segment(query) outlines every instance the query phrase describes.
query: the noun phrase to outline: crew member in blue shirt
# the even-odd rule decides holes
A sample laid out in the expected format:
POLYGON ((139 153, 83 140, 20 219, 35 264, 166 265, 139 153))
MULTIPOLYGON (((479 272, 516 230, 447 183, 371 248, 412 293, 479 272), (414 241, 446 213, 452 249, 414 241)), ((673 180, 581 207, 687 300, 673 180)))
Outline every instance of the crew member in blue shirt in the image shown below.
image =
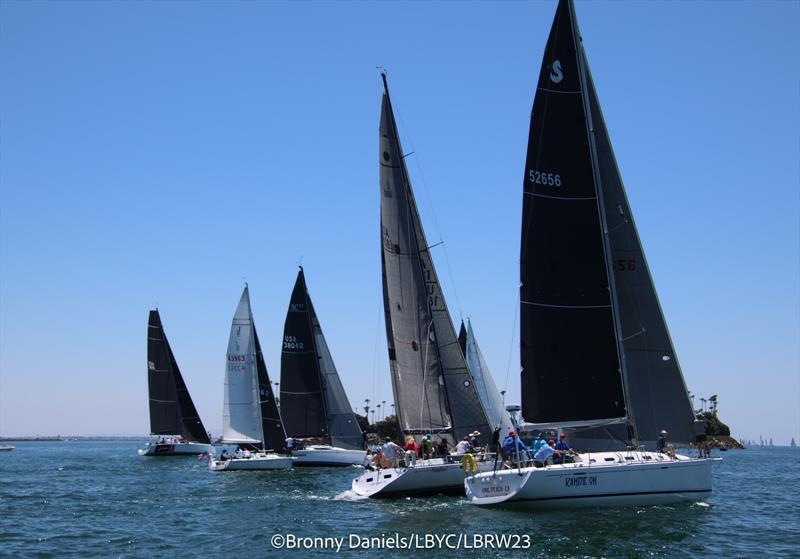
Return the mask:
POLYGON ((538 435, 536 440, 534 440, 532 447, 532 451, 534 454, 543 447, 547 445, 546 439, 544 439, 544 434, 540 432, 538 435))
POLYGON ((553 461, 555 463, 563 463, 565 455, 571 450, 566 441, 566 436, 563 432, 559 437, 559 439, 554 448, 556 450, 561 452, 561 456, 554 456, 553 461))
POLYGON ((549 440, 547 445, 542 446, 539 451, 534 454, 534 464, 538 467, 543 467, 549 463, 553 463, 554 458, 561 455, 560 451, 555 450, 555 440, 549 440))
POLYGON ((526 459, 527 448, 523 441, 515 437, 516 433, 511 430, 503 443, 503 451, 506 457, 516 462, 517 454, 517 450, 519 451, 520 459, 526 459))

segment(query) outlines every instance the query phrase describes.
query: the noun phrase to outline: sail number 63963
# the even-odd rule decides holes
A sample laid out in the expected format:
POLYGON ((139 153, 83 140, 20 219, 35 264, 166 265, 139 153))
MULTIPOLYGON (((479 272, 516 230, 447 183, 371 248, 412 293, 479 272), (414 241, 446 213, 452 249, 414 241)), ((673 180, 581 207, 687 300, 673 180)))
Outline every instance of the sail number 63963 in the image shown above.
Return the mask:
POLYGON ((533 170, 529 170, 529 179, 531 183, 560 187, 562 183, 560 174, 549 173, 533 170))

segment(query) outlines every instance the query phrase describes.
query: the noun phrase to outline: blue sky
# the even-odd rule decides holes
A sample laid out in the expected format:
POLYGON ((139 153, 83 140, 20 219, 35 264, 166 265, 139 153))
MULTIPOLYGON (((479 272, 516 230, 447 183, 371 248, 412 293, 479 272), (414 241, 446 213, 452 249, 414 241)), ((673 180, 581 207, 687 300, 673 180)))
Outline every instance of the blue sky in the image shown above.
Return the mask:
MULTIPOLYGON (((391 399, 380 296, 377 136, 381 86, 377 66, 388 67, 393 99, 418 201, 430 242, 445 241, 434 254, 454 320, 469 315, 497 384, 518 399, 517 285, 522 181, 531 101, 556 2, 22 2, 0 1, 0 434, 147 434, 146 312, 157 304, 181 369, 208 429, 219 432, 227 333, 245 279, 250 284, 255 318, 272 376, 277 381, 283 321, 299 261, 352 404, 391 399)), ((631 204, 688 386, 697 395, 719 394, 721 416, 740 437, 772 436, 777 443, 800 438, 800 2, 590 2, 577 0, 576 9, 590 64, 631 204)))

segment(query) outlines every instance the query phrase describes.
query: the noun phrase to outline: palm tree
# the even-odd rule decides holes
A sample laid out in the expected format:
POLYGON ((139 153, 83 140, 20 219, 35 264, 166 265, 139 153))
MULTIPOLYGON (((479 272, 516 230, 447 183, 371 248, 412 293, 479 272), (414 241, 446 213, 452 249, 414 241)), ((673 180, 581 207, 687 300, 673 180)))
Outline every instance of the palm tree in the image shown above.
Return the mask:
POLYGON ((700 399, 701 403, 701 411, 704 412, 705 412, 705 404, 707 400, 706 399, 701 397, 700 399))
POLYGON ((381 418, 383 418, 383 414, 385 413, 386 405, 386 401, 382 401, 382 407, 383 405, 381 418))
POLYGON ((709 400, 711 407, 712 414, 715 416, 717 415, 717 402, 718 398, 716 394, 710 397, 709 400))
POLYGON ((369 414, 370 406, 369 407, 370 400, 371 399, 367 398, 363 401, 365 401, 364 412, 365 410, 365 417, 369 418, 369 414))
POLYGON ((382 417, 381 410, 381 404, 377 404, 376 406, 378 413, 378 417, 379 421, 380 421, 382 417))

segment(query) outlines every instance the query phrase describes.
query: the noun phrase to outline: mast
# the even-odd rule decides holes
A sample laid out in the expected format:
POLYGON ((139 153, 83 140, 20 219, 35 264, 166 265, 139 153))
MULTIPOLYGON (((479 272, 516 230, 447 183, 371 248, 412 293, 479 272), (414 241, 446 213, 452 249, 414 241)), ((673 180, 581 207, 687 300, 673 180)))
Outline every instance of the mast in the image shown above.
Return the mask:
POLYGON ((386 76, 382 74, 384 88, 381 114, 379 163, 380 167, 382 248, 382 275, 390 366, 399 424, 403 432, 412 434, 445 433, 453 439, 462 437, 474 430, 488 432, 488 422, 461 352, 432 260, 412 191, 393 114, 386 76))

